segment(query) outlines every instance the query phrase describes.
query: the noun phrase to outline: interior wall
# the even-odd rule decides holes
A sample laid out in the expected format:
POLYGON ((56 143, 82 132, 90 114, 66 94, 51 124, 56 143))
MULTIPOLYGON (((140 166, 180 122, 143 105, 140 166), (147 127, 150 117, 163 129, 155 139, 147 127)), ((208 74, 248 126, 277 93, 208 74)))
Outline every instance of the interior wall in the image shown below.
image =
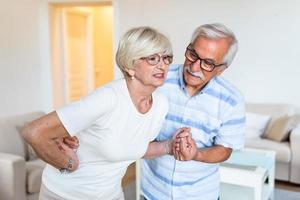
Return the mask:
MULTIPOLYGON (((173 45, 175 58, 173 63, 182 63, 184 58, 184 50, 195 27, 203 23, 220 22, 229 26, 236 34, 240 43, 240 48, 235 60, 224 75, 239 87, 249 102, 284 103, 294 104, 300 106, 299 79, 300 69, 297 57, 300 51, 300 12, 300 2, 296 0, 270 0, 262 1, 258 0, 248 1, 231 0, 227 1, 217 0, 206 1, 202 0, 191 0, 187 1, 177 0, 114 0, 114 51, 115 53, 119 36, 131 27, 141 25, 147 25, 154 26, 169 36, 173 45)), ((81 2, 77 0, 4 0, 5 6, 0 6, 0 22, 1 26, 0 37, 0 117, 14 115, 36 110, 43 110, 47 112, 53 109, 50 59, 48 2, 81 2)), ((114 78, 118 78, 122 75, 115 65, 114 78)), ((103 2, 100 0, 90 0, 86 2, 103 2)))
MULTIPOLYGON (((51 45, 50 47, 49 13, 49 3, 81 3, 92 5, 99 5, 99 3, 111 3, 111 0, 21 0, 3 0, 0 9, 0 24, 1 24, 0 39, 0 117, 4 117, 21 114, 38 110, 49 112, 53 110, 53 106, 52 73, 50 53, 51 45)), ((60 87, 54 85, 53 87, 60 87)))
POLYGON ((40 64, 42 59, 47 59, 47 55, 42 55, 40 51, 40 37, 41 29, 39 21, 39 0, 11 0, 3 2, 3 4, 0 8, 0 22, 1 26, 0 37, 0 109, 0 117, 15 115, 37 110, 42 110, 47 111, 51 110, 52 102, 52 92, 49 68, 45 65, 40 64))
POLYGON ((283 103, 292 104, 300 107, 300 93, 298 87, 300 84, 300 70, 298 58, 300 51, 300 1, 294 0, 268 0, 264 1, 258 0, 249 1, 231 0, 227 1, 219 0, 191 0, 187 1, 177 0, 118 0, 119 23, 121 35, 127 31, 130 27, 145 25, 153 26, 167 35, 171 40, 174 50, 174 63, 183 63, 184 59, 184 51, 190 40, 191 35, 194 29, 201 24, 218 22, 223 23, 232 29, 235 33, 239 41, 239 50, 236 58, 230 67, 224 72, 225 77, 235 84, 244 94, 247 102, 283 103))

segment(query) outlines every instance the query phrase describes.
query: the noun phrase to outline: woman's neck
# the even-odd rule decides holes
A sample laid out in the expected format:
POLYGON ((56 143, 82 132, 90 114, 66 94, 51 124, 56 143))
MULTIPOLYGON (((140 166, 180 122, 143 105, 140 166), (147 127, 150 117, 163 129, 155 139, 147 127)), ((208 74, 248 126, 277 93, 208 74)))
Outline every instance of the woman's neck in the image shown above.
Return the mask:
POLYGON ((150 86, 146 86, 139 81, 135 79, 133 80, 125 78, 127 86, 127 87, 132 101, 138 111, 143 114, 147 113, 151 108, 152 106, 152 94, 156 88, 157 87, 150 86))

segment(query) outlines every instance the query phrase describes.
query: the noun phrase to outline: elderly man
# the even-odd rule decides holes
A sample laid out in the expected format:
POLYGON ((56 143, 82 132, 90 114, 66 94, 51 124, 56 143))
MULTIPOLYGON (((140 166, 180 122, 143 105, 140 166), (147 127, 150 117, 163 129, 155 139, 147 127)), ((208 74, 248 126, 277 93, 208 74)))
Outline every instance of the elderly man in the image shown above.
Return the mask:
POLYGON ((240 92, 230 83, 220 76, 231 63, 237 51, 237 41, 234 34, 226 27, 220 24, 206 24, 197 28, 192 36, 191 43, 186 46, 184 65, 177 65, 170 68, 166 82, 160 89, 168 98, 170 104, 170 108, 159 135, 155 140, 162 141, 168 140, 173 141, 173 150, 174 156, 170 155, 166 155, 150 160, 143 161, 142 166, 142 181, 141 188, 145 198, 149 200, 217 200, 219 197, 219 163, 229 158, 231 154, 232 150, 241 149, 244 144, 245 112, 244 107, 244 99, 240 92), (180 137, 180 133, 172 140, 174 131, 182 127, 190 127, 191 137, 180 137))

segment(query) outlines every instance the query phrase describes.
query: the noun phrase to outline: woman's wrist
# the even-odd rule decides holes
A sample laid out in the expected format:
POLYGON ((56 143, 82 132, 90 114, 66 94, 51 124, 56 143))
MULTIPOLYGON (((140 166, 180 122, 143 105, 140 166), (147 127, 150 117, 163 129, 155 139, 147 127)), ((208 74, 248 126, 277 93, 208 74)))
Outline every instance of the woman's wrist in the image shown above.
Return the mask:
POLYGON ((167 140, 163 142, 165 153, 165 154, 169 154, 170 156, 171 152, 171 140, 167 140))
POLYGON ((66 174, 70 172, 71 172, 71 171, 73 167, 73 160, 70 158, 68 158, 66 167, 64 168, 59 169, 62 174, 66 174))

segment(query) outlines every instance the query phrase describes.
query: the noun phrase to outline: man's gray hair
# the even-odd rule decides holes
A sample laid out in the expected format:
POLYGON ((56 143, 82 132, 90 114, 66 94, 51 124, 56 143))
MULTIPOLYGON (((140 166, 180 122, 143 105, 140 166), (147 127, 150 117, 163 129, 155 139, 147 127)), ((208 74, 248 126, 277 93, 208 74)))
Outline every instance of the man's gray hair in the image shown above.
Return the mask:
POLYGON ((223 63, 227 63, 226 64, 228 67, 232 62, 235 56, 238 49, 238 42, 233 32, 228 28, 225 25, 217 23, 213 23, 215 24, 206 24, 202 25, 195 30, 192 36, 191 43, 193 44, 198 37, 204 37, 210 39, 228 39, 230 46, 227 53, 226 54, 223 59, 223 63))

